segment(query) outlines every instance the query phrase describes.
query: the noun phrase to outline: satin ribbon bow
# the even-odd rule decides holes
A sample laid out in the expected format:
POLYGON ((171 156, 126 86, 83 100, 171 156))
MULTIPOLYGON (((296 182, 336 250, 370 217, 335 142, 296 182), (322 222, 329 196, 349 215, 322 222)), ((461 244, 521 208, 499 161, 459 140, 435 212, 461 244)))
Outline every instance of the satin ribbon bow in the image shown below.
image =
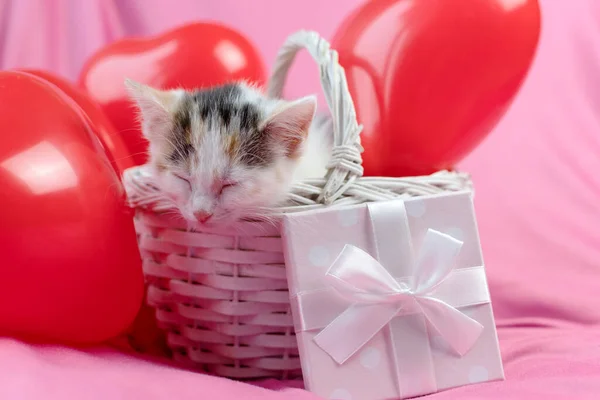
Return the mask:
MULTIPOLYGON (((314 341, 337 362, 342 364, 394 318, 403 315, 422 313, 433 329, 461 356, 467 353, 480 336, 483 326, 478 322, 464 314, 446 302, 434 296, 435 289, 447 279, 454 269, 454 260, 463 243, 436 230, 427 230, 412 279, 396 280, 390 274, 376 259, 358 247, 347 244, 326 273, 326 279, 334 290, 351 305, 315 336, 314 341)), ((455 271, 462 275, 472 274, 473 270, 455 271)))

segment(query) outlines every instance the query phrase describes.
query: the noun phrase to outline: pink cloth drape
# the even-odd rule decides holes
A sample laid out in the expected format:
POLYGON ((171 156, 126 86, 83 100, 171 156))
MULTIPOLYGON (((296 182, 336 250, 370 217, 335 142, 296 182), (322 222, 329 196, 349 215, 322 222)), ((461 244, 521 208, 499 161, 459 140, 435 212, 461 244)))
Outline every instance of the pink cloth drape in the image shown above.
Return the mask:
MULTIPOLYGON (((488 276, 508 381, 488 385, 472 386, 432 396, 439 399, 563 399, 597 399, 600 394, 600 230, 600 2, 593 0, 542 0, 542 33, 539 51, 529 76, 511 109, 487 140, 459 166, 473 175, 476 187, 475 199, 488 276)), ((0 67, 43 67, 74 79, 86 57, 103 44, 127 35, 154 34, 181 23, 200 19, 222 21, 246 34, 259 47, 269 65, 286 35, 300 28, 315 29, 329 39, 342 19, 360 0, 331 1, 229 0, 0 0, 0 67)), ((256 389, 241 389, 238 384, 181 372, 181 374, 103 352, 84 354, 70 350, 42 349, 0 340, 0 398, 63 399, 69 394, 86 398, 90 386, 98 390, 99 398, 133 398, 132 384, 147 398, 195 398, 202 397, 218 399, 257 398, 266 392, 256 389), (19 388, 26 388, 32 395, 18 397, 19 388)), ((320 91, 314 65, 305 58, 295 69, 288 93, 293 96, 320 91)), ((312 398, 293 391, 281 394, 280 398, 312 398)))
MULTIPOLYGON (((262 53, 267 66, 272 63, 280 46, 289 34, 300 29, 313 29, 329 39, 347 13, 360 4, 362 0, 349 0, 330 2, 315 0, 292 1, 264 0, 241 1, 237 0, 11 0, 0 0, 0 68, 5 69, 22 67, 43 68, 71 79, 76 79, 84 62, 93 52, 113 40, 128 36, 155 35, 184 23, 199 21, 218 21, 234 28, 245 34, 262 53)), ((294 72, 295 79, 288 86, 288 93, 293 96, 319 92, 318 71, 305 54, 294 71, 305 71, 304 75, 294 72)))
POLYGON ((514 104, 489 138, 460 167, 472 173, 476 189, 476 204, 489 280, 497 318, 500 324, 521 324, 551 326, 578 324, 594 325, 600 322, 600 302, 596 301, 600 278, 600 96, 600 1, 584 0, 569 2, 546 0, 542 2, 542 32, 539 50, 530 74, 514 104))

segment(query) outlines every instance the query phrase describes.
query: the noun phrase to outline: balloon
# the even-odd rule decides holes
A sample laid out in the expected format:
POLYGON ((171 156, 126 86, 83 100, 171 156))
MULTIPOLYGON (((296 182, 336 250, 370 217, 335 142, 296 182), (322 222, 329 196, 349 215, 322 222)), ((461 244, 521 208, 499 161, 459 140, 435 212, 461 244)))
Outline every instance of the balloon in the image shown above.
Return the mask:
POLYGON ((0 241, 2 260, 0 264, 0 334, 10 334, 30 339, 78 344, 97 343, 118 335, 132 323, 141 305, 144 283, 131 209, 126 206, 124 190, 87 118, 71 98, 41 78, 21 72, 0 72, 0 120, 3 130, 0 140, 0 241))
POLYGON ((74 84, 60 77, 46 71, 38 70, 21 69, 20 71, 35 75, 44 79, 54 85, 77 103, 90 120, 94 127, 99 139, 105 149, 113 167, 120 177, 126 168, 134 166, 132 157, 131 157, 123 139, 117 134, 116 130, 97 103, 92 99, 81 89, 74 84))
POLYGON ((85 65, 79 79, 79 84, 97 100, 124 139, 137 166, 146 162, 147 141, 142 137, 133 106, 126 93, 123 83, 125 78, 130 78, 142 83, 164 89, 178 87, 190 89, 212 86, 235 80, 246 79, 264 85, 266 73, 259 53, 248 40, 239 33, 229 28, 211 23, 197 23, 184 26, 156 37, 136 39, 127 39, 115 42, 97 52, 85 65))
POLYGON ((459 1, 437 0, 420 1, 408 0, 374 0, 368 2, 349 16, 336 33, 331 45, 339 52, 339 61, 345 69, 350 92, 356 105, 359 122, 363 124, 364 167, 366 175, 399 176, 428 174, 440 169, 450 169, 482 141, 506 111, 524 79, 532 62, 540 33, 540 12, 537 0, 465 0, 459 1))

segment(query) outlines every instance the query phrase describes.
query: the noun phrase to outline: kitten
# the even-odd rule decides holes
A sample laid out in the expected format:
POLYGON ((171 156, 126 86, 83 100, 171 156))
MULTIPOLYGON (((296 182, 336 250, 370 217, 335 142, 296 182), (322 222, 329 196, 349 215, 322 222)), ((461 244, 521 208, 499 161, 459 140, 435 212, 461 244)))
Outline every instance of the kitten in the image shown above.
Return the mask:
POLYGON ((332 143, 330 119, 321 117, 314 123, 315 129, 311 129, 316 107, 316 96, 311 96, 292 101, 267 98, 257 89, 244 83, 230 84, 197 91, 187 91, 180 89, 161 91, 126 79, 126 87, 138 106, 143 134, 149 141, 150 162, 157 176, 157 185, 170 199, 185 219, 210 225, 226 224, 245 217, 256 217, 262 215, 261 209, 278 205, 286 199, 291 185, 296 181, 324 176, 332 143))

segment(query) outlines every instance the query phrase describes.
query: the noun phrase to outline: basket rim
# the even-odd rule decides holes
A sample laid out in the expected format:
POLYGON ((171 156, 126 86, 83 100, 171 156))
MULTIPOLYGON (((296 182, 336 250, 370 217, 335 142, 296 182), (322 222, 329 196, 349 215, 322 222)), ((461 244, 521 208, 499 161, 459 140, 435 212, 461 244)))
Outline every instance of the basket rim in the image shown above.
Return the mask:
MULTIPOLYGON (((358 177, 335 202, 326 204, 318 200, 317 196, 326 183, 326 178, 322 178, 306 180, 293 186, 287 201, 279 206, 263 209, 264 213, 270 216, 276 216, 290 213, 307 211, 335 206, 346 206, 378 201, 383 201, 433 195, 461 191, 473 191, 471 176, 463 172, 443 170, 430 175, 411 177, 358 177)), ((123 175, 123 181, 129 204, 132 208, 139 208, 148 210, 158 213, 165 213, 173 210, 172 202, 163 201, 164 194, 154 183, 152 167, 147 164, 126 169, 123 175)), ((247 222, 253 224, 259 222, 247 222)))

